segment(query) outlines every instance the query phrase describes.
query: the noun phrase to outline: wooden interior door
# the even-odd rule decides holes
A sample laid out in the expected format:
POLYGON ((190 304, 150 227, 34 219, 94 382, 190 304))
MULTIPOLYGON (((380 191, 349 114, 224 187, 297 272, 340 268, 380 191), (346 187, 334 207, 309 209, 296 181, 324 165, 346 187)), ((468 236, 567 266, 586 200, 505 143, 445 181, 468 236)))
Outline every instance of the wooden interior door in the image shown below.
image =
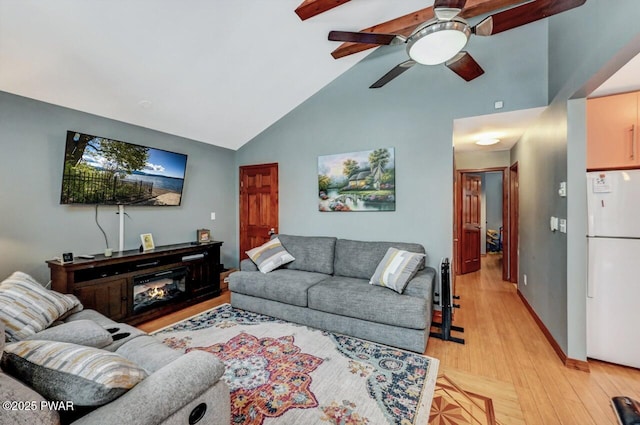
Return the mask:
POLYGON ((510 167, 509 188, 509 201, 508 248, 504 248, 509 250, 509 281, 513 283, 518 283, 518 250, 519 228, 519 192, 518 169, 518 163, 516 162, 510 167))
POLYGON ((240 166, 240 241, 239 245, 240 251, 240 260, 247 258, 246 251, 257 246, 261 245, 269 240, 272 233, 278 233, 279 229, 278 174, 278 163, 244 166, 240 166))
POLYGON ((461 239, 462 256, 461 261, 461 273, 464 274, 473 272, 479 270, 481 264, 480 260, 481 252, 480 246, 481 240, 481 197, 482 193, 481 176, 477 174, 471 174, 463 173, 462 178, 462 228, 460 233, 461 239))

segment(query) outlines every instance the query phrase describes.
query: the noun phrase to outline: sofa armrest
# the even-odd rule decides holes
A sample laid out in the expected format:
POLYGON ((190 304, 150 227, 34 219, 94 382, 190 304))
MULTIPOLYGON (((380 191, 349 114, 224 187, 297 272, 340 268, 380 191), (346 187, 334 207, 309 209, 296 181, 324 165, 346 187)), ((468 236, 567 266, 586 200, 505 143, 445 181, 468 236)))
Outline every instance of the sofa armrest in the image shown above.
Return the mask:
MULTIPOLYGON (((224 373, 224 364, 212 354, 204 351, 194 350, 173 361, 146 378, 132 389, 114 401, 96 410, 74 422, 74 425, 118 425, 123 424, 152 425, 159 424, 216 384, 224 373)), ((207 406, 214 409, 216 406, 207 406)))
POLYGON ((258 271, 258 268, 253 261, 247 258, 248 259, 243 259, 240 263, 240 270, 243 271, 258 271))
POLYGON ((436 270, 430 267, 425 267, 424 269, 419 271, 408 283, 403 293, 405 295, 416 297, 424 298, 433 303, 433 294, 436 276, 436 270))

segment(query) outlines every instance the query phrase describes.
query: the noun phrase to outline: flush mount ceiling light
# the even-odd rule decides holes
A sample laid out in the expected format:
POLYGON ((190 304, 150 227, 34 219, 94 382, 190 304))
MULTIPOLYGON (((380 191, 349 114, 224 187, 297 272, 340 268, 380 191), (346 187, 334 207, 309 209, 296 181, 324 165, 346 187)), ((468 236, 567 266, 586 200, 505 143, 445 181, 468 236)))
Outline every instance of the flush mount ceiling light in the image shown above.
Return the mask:
POLYGON ((482 138, 475 142, 477 145, 484 146, 489 146, 494 145, 500 142, 500 139, 496 138, 482 138))
POLYGON ((406 49, 408 54, 411 59, 420 64, 427 65, 435 65, 443 63, 454 57, 457 54, 465 47, 471 34, 471 29, 467 23, 461 19, 447 21, 431 21, 416 30, 407 40, 407 45, 406 49))

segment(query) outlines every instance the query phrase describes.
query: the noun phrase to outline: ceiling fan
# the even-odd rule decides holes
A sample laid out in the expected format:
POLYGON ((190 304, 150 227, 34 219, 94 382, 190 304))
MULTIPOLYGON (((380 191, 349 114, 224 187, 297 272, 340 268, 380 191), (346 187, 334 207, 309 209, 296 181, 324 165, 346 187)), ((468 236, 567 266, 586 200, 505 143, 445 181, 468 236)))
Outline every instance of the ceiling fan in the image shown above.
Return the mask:
POLYGON ((369 88, 380 88, 416 64, 429 65, 437 65, 442 63, 466 81, 470 81, 482 75, 484 71, 471 55, 463 50, 472 34, 480 36, 488 36, 512 29, 568 10, 583 5, 587 0, 536 0, 490 15, 472 28, 460 15, 466 5, 466 0, 435 0, 433 6, 434 18, 418 25, 408 37, 402 35, 367 32, 331 31, 328 37, 330 41, 352 42, 379 45, 394 45, 405 44, 409 60, 399 64, 373 84, 369 88))

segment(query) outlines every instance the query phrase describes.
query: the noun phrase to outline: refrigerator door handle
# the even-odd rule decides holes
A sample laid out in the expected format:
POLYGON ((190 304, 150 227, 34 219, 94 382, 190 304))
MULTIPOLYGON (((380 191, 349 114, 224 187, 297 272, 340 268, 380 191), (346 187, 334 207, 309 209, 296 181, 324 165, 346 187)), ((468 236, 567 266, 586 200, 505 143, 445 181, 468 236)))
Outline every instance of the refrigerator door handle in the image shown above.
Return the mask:
POLYGON ((587 282, 587 298, 594 298, 595 294, 594 282, 596 271, 595 272, 596 263, 596 259, 592 258, 593 247, 587 246, 588 254, 588 259, 587 282))

